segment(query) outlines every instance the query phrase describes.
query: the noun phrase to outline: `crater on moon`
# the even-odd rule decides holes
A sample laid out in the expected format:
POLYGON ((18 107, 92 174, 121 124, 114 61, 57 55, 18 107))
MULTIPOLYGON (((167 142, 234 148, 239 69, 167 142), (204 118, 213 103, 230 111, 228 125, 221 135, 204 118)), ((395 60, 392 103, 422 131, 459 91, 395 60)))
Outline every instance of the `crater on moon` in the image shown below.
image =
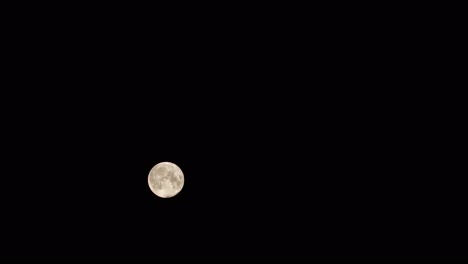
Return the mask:
POLYGON ((167 198, 172 197, 179 193, 183 187, 184 183, 184 176, 181 169, 175 164, 170 162, 162 162, 155 165, 150 171, 148 178, 148 183, 152 192, 158 196, 163 198, 167 198))

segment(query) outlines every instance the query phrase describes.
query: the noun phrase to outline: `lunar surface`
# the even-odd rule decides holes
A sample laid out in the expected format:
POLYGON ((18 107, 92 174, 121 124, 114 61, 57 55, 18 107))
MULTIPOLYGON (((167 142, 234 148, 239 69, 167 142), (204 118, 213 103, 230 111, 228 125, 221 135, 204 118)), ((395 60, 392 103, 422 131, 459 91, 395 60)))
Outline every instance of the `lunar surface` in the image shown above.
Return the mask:
POLYGON ((182 190, 184 183, 184 176, 181 169, 177 165, 170 162, 162 162, 155 165, 150 171, 148 178, 148 183, 153 193, 160 197, 165 198, 169 198, 174 196, 178 194, 182 190))

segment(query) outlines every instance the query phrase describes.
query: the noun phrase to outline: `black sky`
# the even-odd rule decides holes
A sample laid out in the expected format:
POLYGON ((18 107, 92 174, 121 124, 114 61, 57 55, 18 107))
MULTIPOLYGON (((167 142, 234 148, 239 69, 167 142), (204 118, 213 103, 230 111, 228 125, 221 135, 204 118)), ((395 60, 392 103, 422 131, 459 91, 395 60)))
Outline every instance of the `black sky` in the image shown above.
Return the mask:
POLYGON ((306 38, 303 31, 286 30, 282 39, 277 31, 239 34, 218 34, 214 40, 186 26, 187 38, 175 40, 174 32, 162 40, 141 32, 112 30, 107 27, 74 34, 82 25, 70 25, 46 32, 27 24, 29 38, 18 40, 15 64, 16 73, 12 87, 19 92, 5 100, 17 102, 3 112, 7 123, 4 140, 8 155, 2 205, 5 246, 1 256, 78 256, 171 258, 249 256, 275 258, 282 257, 293 258, 327 256, 418 256, 460 254, 464 251, 452 234, 462 234, 459 223, 461 214, 453 202, 461 198, 461 193, 448 190, 454 186, 439 179, 448 170, 443 160, 433 158, 439 147, 426 131, 434 116, 425 99, 431 92, 410 91, 407 83, 419 73, 397 74, 409 63, 395 45, 386 45, 385 36, 373 35, 374 46, 367 46, 356 40, 368 37, 367 32, 378 32, 375 27, 361 33, 341 25, 342 34, 333 37, 325 32, 312 31, 306 38), (185 186, 181 193, 172 199, 161 199, 152 194, 147 184, 147 175, 152 166, 161 161, 170 161, 179 165, 185 174, 185 186))

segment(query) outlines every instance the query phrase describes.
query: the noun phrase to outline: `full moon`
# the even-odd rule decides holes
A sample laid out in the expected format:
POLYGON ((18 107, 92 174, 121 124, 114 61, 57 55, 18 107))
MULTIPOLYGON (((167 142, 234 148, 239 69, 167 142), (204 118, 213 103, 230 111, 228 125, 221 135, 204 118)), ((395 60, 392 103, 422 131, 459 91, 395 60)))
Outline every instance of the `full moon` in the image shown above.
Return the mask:
POLYGON ((155 165, 150 171, 148 178, 148 183, 150 188, 153 193, 162 198, 169 198, 174 196, 178 194, 182 190, 184 183, 184 176, 181 169, 175 164, 170 162, 162 162, 155 165))

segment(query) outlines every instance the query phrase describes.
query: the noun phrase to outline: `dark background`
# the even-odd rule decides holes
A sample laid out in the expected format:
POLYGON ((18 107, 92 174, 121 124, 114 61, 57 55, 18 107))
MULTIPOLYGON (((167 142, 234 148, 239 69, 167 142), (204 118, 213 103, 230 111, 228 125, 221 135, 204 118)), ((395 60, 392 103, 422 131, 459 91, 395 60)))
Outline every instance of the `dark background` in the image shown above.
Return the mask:
MULTIPOLYGON (((343 19, 298 17, 289 25, 283 20, 258 21, 244 26, 234 20, 219 24, 217 19, 181 21, 144 16, 126 20, 126 15, 113 20, 95 13, 91 24, 87 18, 64 20, 68 13, 58 18, 45 16, 33 21, 10 20, 12 37, 4 53, 11 57, 5 75, 11 78, 2 101, 4 169, 2 180, 2 257, 107 257, 124 258, 262 257, 267 258, 457 256, 465 254, 462 210, 459 203, 465 199, 454 172, 442 150, 444 143, 434 139, 449 120, 439 114, 438 94, 424 83, 431 76, 422 67, 434 59, 425 48, 422 29, 415 22, 417 30, 390 23, 374 23, 379 15, 363 19, 358 16, 343 19), (149 171, 157 162, 170 161, 179 165, 185 174, 185 186, 180 194, 170 199, 161 199, 152 194, 146 182, 149 171)), ((431 79, 432 86, 439 80, 431 79)))

